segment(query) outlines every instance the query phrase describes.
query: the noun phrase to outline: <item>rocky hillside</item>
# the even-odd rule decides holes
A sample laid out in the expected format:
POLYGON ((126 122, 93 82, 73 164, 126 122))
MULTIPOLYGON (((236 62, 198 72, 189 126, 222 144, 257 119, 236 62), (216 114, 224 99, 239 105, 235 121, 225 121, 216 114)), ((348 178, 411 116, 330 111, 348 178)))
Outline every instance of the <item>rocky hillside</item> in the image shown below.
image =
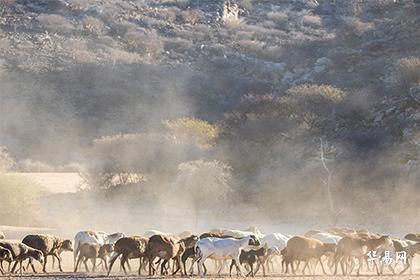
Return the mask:
MULTIPOLYGON (((178 125, 164 122, 185 117, 197 118, 217 128, 217 133, 200 122, 193 124, 186 134, 173 138, 177 144, 198 127, 207 133, 212 130, 211 144, 200 142, 199 152, 183 147, 172 164, 175 168, 184 161, 203 159, 224 162, 232 167, 233 189, 241 192, 241 202, 250 203, 258 192, 265 191, 254 203, 267 205, 267 210, 278 202, 273 198, 311 189, 295 200, 301 202, 313 197, 307 208, 315 211, 323 199, 321 178, 325 175, 319 160, 320 139, 324 140, 329 165, 333 167, 335 194, 342 208, 353 209, 349 197, 360 202, 359 208, 367 210, 373 198, 386 192, 376 215, 387 205, 396 205, 403 200, 407 201, 407 212, 420 194, 412 191, 419 179, 420 65, 420 4, 414 0, 370 0, 366 1, 310 0, 259 1, 247 0, 228 1, 170 0, 0 0, 0 107, 3 114, 0 126, 0 142, 18 162, 28 158, 55 166, 73 162, 97 166, 91 162, 92 147, 104 145, 101 137, 119 135, 124 143, 140 143, 136 150, 145 149, 144 154, 167 159, 161 149, 154 153, 143 147, 146 140, 154 147, 165 144, 162 137, 152 140, 125 134, 161 133, 178 125), (357 192, 368 191, 368 196, 359 200, 357 192)), ((149 165, 135 163, 131 152, 118 150, 121 159, 107 158, 103 162, 123 161, 126 169, 153 174, 161 165, 133 153, 149 165)), ((99 160, 110 150, 101 146, 99 160)), ((168 167, 175 157, 171 152, 168 167)), ((290 207, 286 204, 279 213, 290 207)))

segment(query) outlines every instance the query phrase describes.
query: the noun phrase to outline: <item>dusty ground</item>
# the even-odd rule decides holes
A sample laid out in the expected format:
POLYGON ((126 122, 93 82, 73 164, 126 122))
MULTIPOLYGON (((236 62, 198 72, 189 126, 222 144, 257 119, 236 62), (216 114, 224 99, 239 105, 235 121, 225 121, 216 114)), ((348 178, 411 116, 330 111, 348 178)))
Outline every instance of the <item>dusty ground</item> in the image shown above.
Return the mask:
MULTIPOLYGON (((65 279, 92 279, 111 280, 134 279, 166 279, 170 280, 183 278, 179 276, 175 277, 164 277, 158 276, 152 277, 142 276, 140 277, 136 275, 136 272, 138 261, 134 260, 130 261, 133 271, 129 276, 123 276, 116 264, 114 267, 111 276, 107 277, 105 272, 91 273, 86 273, 84 269, 77 273, 68 273, 70 272, 59 273, 56 264, 56 269, 51 269, 51 260, 49 257, 48 261, 47 270, 52 272, 47 274, 41 273, 37 274, 27 273, 20 277, 0 276, 0 279, 27 279, 42 280, 65 279)), ((371 271, 370 275, 363 275, 358 277, 354 275, 350 276, 336 276, 326 275, 307 276, 299 275, 295 276, 287 275, 283 275, 278 273, 273 273, 266 277, 255 277, 254 280, 271 279, 279 279, 318 280, 326 279, 335 280, 348 280, 352 279, 363 280, 372 280, 376 279, 389 280, 409 280, 420 279, 420 259, 418 256, 415 260, 414 271, 416 275, 390 275, 388 271, 386 275, 380 276, 376 276, 371 271)), ((72 253, 67 252, 62 254, 63 260, 63 267, 64 271, 72 271, 73 267, 72 253)), ((231 278, 225 273, 221 278, 238 279, 242 279, 237 277, 231 278)), ((213 274, 206 277, 206 279, 217 279, 216 275, 213 274)), ((187 279, 201 279, 198 277, 188 277, 187 279)), ((37 268, 40 272, 41 268, 38 263, 37 268)), ((402 268, 397 268, 398 273, 402 268)))
MULTIPOLYGON (((275 279, 279 280, 284 279, 311 280, 320 280, 324 279, 337 280, 351 280, 349 279, 368 280, 380 279, 385 280, 409 280, 420 279, 420 274, 415 275, 411 275, 395 276, 390 275, 378 276, 371 275, 367 276, 345 276, 323 276, 319 275, 315 276, 292 276, 276 275, 264 277, 256 277, 252 279, 258 280, 275 279)), ((152 279, 144 276, 140 277, 136 276, 116 276, 106 277, 105 275, 95 274, 97 275, 92 274, 78 273, 80 274, 68 273, 59 274, 57 273, 46 275, 32 275, 28 274, 21 277, 3 277, 9 279, 27 279, 42 280, 65 279, 99 279, 103 280, 138 279, 152 279)), ((177 279, 183 279, 180 277, 169 277, 164 279, 170 280, 177 279)), ((218 279, 217 277, 213 276, 209 276, 205 279, 218 279)), ((225 276, 221 278, 238 279, 244 279, 242 278, 230 278, 225 276)), ((187 279, 200 279, 202 278, 193 277, 191 278, 184 278, 187 279)), ((155 279, 161 279, 164 277, 152 277, 155 279)))

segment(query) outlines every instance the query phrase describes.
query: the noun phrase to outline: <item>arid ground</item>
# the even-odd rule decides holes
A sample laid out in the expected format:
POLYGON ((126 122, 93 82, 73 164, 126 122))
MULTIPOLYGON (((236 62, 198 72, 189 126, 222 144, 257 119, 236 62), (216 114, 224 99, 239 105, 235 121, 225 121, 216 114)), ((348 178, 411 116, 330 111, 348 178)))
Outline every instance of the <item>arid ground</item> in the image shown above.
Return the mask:
MULTIPOLYGON (((159 276, 149 277, 144 271, 142 276, 137 276, 137 260, 131 260, 132 271, 128 276, 124 276, 122 272, 120 272, 118 266, 114 265, 112 273, 109 277, 106 276, 106 272, 88 273, 85 272, 84 267, 79 273, 67 272, 72 271, 73 267, 72 255, 69 253, 63 253, 63 268, 65 272, 59 273, 56 265, 56 269, 51 270, 51 261, 49 258, 48 263, 47 270, 52 271, 47 274, 43 273, 34 274, 30 273, 23 274, 23 278, 19 276, 13 277, 8 276, 4 277, 0 276, 0 279, 23 279, 45 280, 60 279, 102 279, 106 280, 111 279, 165 279, 169 280, 185 278, 178 275, 175 277, 170 276, 166 277, 159 276)), ((262 277, 261 271, 255 280, 264 279, 287 279, 310 280, 319 280, 323 279, 338 280, 348 280, 352 279, 369 280, 377 279, 388 280, 409 280, 420 279, 420 258, 417 256, 413 269, 414 275, 393 275, 387 270, 384 275, 380 276, 375 275, 374 272, 363 272, 362 275, 358 277, 354 275, 348 276, 343 276, 321 275, 321 271, 317 271, 317 276, 306 276, 300 274, 296 276, 280 274, 279 270, 273 273, 268 273, 267 277, 262 277)), ((206 279, 228 278, 229 279, 241 279, 237 277, 229 277, 225 268, 225 271, 222 277, 218 277, 213 273, 206 277, 206 279)), ((201 279, 197 276, 192 277, 186 277, 189 279, 201 279)), ((397 272, 401 271, 401 266, 396 268, 397 272)), ((37 264, 37 269, 41 271, 39 264, 37 264)), ((88 263, 90 269, 91 264, 88 263)), ((328 268, 326 268, 328 273, 328 268)))

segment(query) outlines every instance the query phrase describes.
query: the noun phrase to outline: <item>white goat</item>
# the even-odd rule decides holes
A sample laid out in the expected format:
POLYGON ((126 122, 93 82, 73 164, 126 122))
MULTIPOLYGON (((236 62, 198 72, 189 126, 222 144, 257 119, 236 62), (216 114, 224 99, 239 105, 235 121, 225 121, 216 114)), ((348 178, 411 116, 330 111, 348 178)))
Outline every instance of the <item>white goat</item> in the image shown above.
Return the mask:
POLYGON ((77 254, 78 256, 79 250, 81 245, 87 243, 95 243, 100 245, 109 244, 113 244, 118 240, 123 237, 125 237, 125 234, 120 232, 115 233, 111 234, 107 234, 106 232, 100 231, 81 231, 76 234, 76 235, 74 239, 74 248, 73 252, 74 258, 74 264, 76 264, 77 254))
MULTIPOLYGON (((249 235, 239 239, 229 238, 214 238, 210 237, 199 240, 195 246, 195 251, 199 258, 198 267, 200 276, 203 277, 204 273, 202 270, 205 260, 208 258, 215 260, 235 260, 235 265, 240 275, 244 277, 239 265, 240 261, 239 257, 240 257, 241 250, 246 249, 253 246, 260 246, 260 243, 258 239, 255 235, 249 235)), ((223 262, 223 264, 220 268, 218 272, 219 276, 225 266, 227 262, 223 262)))

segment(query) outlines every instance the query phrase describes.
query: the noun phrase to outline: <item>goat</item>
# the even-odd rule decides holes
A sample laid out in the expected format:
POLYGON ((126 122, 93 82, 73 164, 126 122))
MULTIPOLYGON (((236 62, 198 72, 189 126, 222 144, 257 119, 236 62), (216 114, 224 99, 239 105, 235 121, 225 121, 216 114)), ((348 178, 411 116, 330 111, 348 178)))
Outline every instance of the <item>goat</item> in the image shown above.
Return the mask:
POLYGON ((100 258, 102 262, 105 266, 105 269, 108 270, 107 263, 107 259, 113 251, 113 244, 108 244, 100 245, 96 243, 83 243, 79 248, 79 253, 74 271, 76 272, 81 262, 83 261, 86 271, 89 272, 88 266, 87 265, 87 261, 90 259, 93 265, 92 271, 94 272, 96 268, 96 258, 100 258))
POLYGON ((146 251, 148 242, 147 238, 139 236, 133 236, 129 237, 124 237, 120 239, 115 243, 114 248, 114 252, 109 262, 108 276, 109 276, 113 265, 117 258, 121 255, 121 266, 125 274, 127 274, 124 264, 130 259, 139 258, 139 267, 138 274, 141 275, 142 261, 143 258, 146 257, 146 251))
MULTIPOLYGON (((253 278, 254 276, 254 264, 256 264, 259 258, 263 257, 267 254, 267 250, 264 248, 258 248, 260 249, 246 251, 242 250, 239 259, 241 266, 242 264, 246 264, 250 267, 250 271, 246 276, 248 277, 250 274, 253 278)), ((232 260, 230 267, 229 274, 231 278, 231 273, 232 269, 235 264, 235 260, 232 260)), ((264 271, 264 275, 265 277, 265 273, 264 271)))
POLYGON ((5 235, 1 230, 0 232, 0 240, 3 239, 5 239, 5 235))
MULTIPOLYGON (((21 275, 23 273, 23 269, 22 265, 23 261, 29 258, 30 259, 34 259, 38 261, 42 264, 43 264, 44 260, 43 254, 40 250, 34 249, 22 243, 18 242, 11 242, 1 241, 0 243, 0 247, 7 249, 11 252, 12 258, 15 262, 11 272, 14 273, 18 263, 20 266, 20 271, 21 275)), ((35 273, 37 272, 36 271, 34 267, 32 262, 31 261, 31 266, 34 272, 35 273)), ((10 265, 11 261, 9 261, 10 265)))
POLYGON ((6 261, 10 263, 14 260, 13 259, 11 251, 5 248, 0 246, 0 273, 4 275, 4 272, 2 264, 3 261, 6 261))
POLYGON ((73 251, 72 246, 72 240, 64 240, 52 235, 47 234, 45 235, 28 235, 23 238, 22 243, 27 245, 32 248, 40 250, 43 254, 44 257, 43 272, 46 272, 47 258, 48 254, 54 257, 52 258, 57 258, 59 266, 59 270, 62 272, 61 262, 61 258, 59 255, 59 251, 73 251))
MULTIPOLYGON (((235 265, 241 276, 244 276, 240 267, 239 268, 240 261, 239 259, 241 250, 247 249, 253 246, 260 246, 260 242, 255 235, 249 235, 239 239, 229 238, 221 239, 223 238, 212 238, 210 237, 202 239, 197 242, 195 246, 195 251, 199 258, 199 267, 198 267, 200 276, 203 277, 204 275, 202 271, 203 264, 207 258, 218 260, 235 260, 235 265)), ((220 268, 218 272, 219 276, 226 263, 224 262, 220 268)))
POLYGON ((185 270, 182 267, 181 256, 185 249, 189 248, 194 246, 198 239, 198 237, 194 235, 187 238, 182 239, 178 241, 172 238, 162 235, 153 235, 149 240, 147 247, 147 254, 149 262, 149 275, 154 275, 156 269, 153 266, 153 262, 156 257, 163 259, 161 266, 161 273, 163 276, 166 263, 168 263, 170 259, 174 259, 177 264, 177 269, 173 273, 174 276, 180 269, 182 276, 185 270))
MULTIPOLYGON (((343 274, 346 275, 347 273, 347 269, 348 268, 344 269, 344 264, 349 260, 354 258, 358 259, 358 264, 357 275, 360 275, 360 270, 368 252, 371 251, 376 250, 382 246, 388 247, 392 244, 392 240, 387 236, 374 237, 376 235, 364 235, 359 234, 354 236, 346 236, 341 239, 338 243, 336 252, 334 257, 335 267, 334 273, 336 276, 339 261, 343 274)), ((376 261, 375 263, 376 270, 379 275, 379 271, 376 261)))
POLYGON ((304 273, 307 266, 310 271, 309 264, 309 260, 315 259, 321 263, 321 267, 324 274, 326 274, 321 258, 324 255, 328 252, 335 250, 335 245, 334 247, 329 244, 325 244, 320 241, 315 239, 302 236, 295 236, 288 240, 285 252, 286 274, 288 271, 288 267, 291 263, 292 273, 296 274, 294 266, 294 261, 305 261, 306 263, 303 268, 302 273, 304 273))
POLYGON ((101 231, 96 232, 94 231, 82 231, 77 233, 74 239, 74 251, 73 249, 74 264, 76 264, 76 259, 79 252, 79 248, 81 244, 88 243, 96 243, 100 245, 109 244, 114 244, 116 241, 125 236, 125 234, 120 232, 109 234, 106 233, 101 231))

